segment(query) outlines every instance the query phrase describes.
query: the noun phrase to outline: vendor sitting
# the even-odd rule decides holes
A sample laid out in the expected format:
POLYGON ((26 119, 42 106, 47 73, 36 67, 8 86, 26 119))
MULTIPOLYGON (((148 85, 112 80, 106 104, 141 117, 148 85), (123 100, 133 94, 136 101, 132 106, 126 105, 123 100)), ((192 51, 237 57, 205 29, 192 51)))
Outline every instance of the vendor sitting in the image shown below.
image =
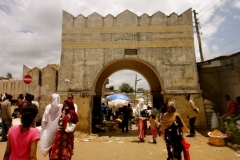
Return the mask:
POLYGON ((238 112, 235 116, 234 118, 233 116, 233 121, 235 124, 237 120, 240 120, 240 97, 236 97, 236 101, 238 110, 238 112))
POLYGON ((226 121, 225 126, 227 138, 226 140, 229 141, 234 144, 237 143, 239 146, 240 144, 240 133, 236 125, 236 124, 233 123, 232 117, 229 116, 225 118, 226 121))
POLYGON ((115 126, 114 124, 113 129, 118 130, 120 128, 121 130, 122 126, 122 115, 121 115, 116 119, 115 120, 115 126))

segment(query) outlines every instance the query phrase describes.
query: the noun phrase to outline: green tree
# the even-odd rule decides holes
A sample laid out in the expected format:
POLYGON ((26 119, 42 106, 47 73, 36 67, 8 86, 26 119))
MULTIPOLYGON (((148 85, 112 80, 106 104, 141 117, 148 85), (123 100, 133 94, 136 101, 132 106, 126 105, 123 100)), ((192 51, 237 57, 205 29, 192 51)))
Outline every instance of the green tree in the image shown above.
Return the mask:
POLYGON ((109 86, 109 90, 113 91, 114 90, 114 86, 109 86))
POLYGON ((132 88, 128 83, 122 83, 122 84, 119 88, 120 91, 126 93, 130 93, 134 92, 133 86, 132 88))
POLYGON ((12 79, 12 74, 8 72, 6 76, 7 78, 12 79))

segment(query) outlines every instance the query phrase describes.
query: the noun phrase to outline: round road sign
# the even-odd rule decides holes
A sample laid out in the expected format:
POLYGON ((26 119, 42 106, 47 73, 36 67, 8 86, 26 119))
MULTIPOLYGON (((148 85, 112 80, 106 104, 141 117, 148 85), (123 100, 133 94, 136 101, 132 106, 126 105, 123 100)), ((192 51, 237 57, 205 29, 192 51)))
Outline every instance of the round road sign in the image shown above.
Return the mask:
POLYGON ((30 84, 32 82, 32 78, 31 75, 25 75, 23 79, 23 82, 26 84, 30 84))

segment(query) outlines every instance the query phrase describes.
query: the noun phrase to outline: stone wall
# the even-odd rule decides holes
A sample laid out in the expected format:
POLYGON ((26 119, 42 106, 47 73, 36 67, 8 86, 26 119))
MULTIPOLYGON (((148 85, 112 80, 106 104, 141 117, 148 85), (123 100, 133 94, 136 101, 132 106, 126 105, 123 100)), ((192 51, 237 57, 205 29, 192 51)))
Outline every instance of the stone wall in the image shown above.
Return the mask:
POLYGON ((129 57, 142 60, 154 67, 163 80, 163 89, 167 92, 173 90, 199 90, 198 78, 194 51, 192 17, 192 12, 190 9, 180 15, 172 13, 169 17, 159 11, 151 16, 144 14, 139 17, 135 14, 127 10, 121 13, 116 17, 109 15, 103 17, 95 12, 87 17, 81 15, 74 17, 67 12, 63 12, 63 23, 61 65, 59 72, 59 91, 70 91, 93 90, 96 78, 98 74, 104 66, 117 59, 129 57), (133 55, 129 56, 124 54, 124 50, 130 48, 137 49, 137 55, 133 55))
POLYGON ((40 115, 42 115, 46 106, 46 105, 50 103, 50 95, 56 92, 57 88, 57 82, 59 65, 57 64, 49 64, 45 67, 41 69, 41 68, 36 67, 32 68, 30 68, 24 65, 23 68, 23 76, 27 74, 31 75, 32 77, 32 82, 28 85, 24 84, 22 80, 1 80, 0 83, 0 93, 7 93, 12 94, 14 99, 18 99, 17 98, 19 94, 24 94, 29 93, 34 95, 35 96, 35 100, 39 102, 39 111, 40 115))
MULTIPOLYGON (((170 95, 167 95, 165 96, 166 100, 166 102, 174 102, 177 108, 177 111, 185 122, 188 127, 189 125, 189 119, 187 117, 188 112, 187 103, 188 103, 186 99, 184 94, 174 94, 170 95)), ((190 94, 190 99, 194 101, 195 106, 199 108, 199 114, 197 115, 196 122, 196 128, 205 128, 206 126, 206 120, 205 111, 203 105, 203 101, 202 94, 190 94)))
POLYGON ((17 99, 18 95, 24 90, 24 84, 22 80, 0 80, 0 92, 1 94, 6 93, 12 94, 13 98, 13 99, 17 99))

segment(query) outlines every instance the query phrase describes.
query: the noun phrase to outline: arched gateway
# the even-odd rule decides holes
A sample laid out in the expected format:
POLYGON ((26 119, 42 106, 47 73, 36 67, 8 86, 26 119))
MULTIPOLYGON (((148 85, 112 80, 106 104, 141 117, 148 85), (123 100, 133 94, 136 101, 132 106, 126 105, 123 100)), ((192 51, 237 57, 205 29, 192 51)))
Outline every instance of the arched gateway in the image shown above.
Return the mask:
POLYGON ((182 115, 183 119, 187 121, 186 112, 186 102, 184 98, 184 93, 190 93, 196 104, 200 109, 200 113, 197 119, 196 125, 202 128, 206 128, 206 123, 201 92, 198 82, 198 77, 194 50, 192 17, 192 11, 190 9, 179 15, 172 13, 169 17, 159 11, 151 16, 144 14, 139 17, 135 14, 127 10, 115 17, 111 15, 103 17, 95 12, 87 17, 81 15, 74 17, 67 12, 63 12, 62 35, 62 48, 60 68, 58 74, 58 83, 57 90, 63 99, 69 93, 74 93, 74 100, 78 105, 78 112, 80 119, 77 129, 83 131, 88 132, 92 132, 92 117, 99 116, 101 109, 101 99, 105 82, 110 75, 119 70, 128 69, 136 71, 143 75, 149 83, 154 105, 157 105, 161 98, 165 101, 174 101, 178 107, 177 111, 182 115))

